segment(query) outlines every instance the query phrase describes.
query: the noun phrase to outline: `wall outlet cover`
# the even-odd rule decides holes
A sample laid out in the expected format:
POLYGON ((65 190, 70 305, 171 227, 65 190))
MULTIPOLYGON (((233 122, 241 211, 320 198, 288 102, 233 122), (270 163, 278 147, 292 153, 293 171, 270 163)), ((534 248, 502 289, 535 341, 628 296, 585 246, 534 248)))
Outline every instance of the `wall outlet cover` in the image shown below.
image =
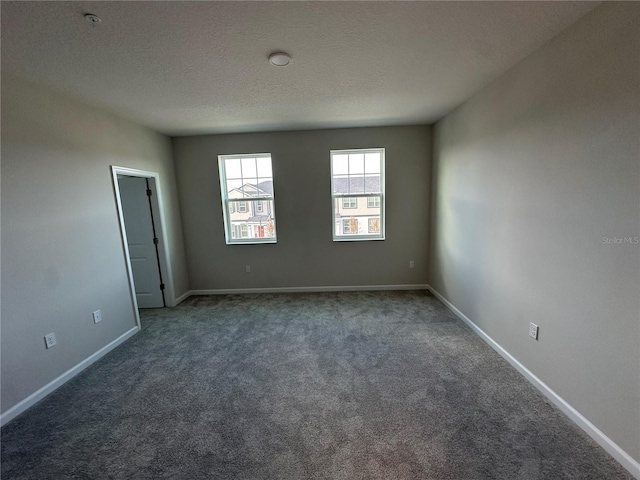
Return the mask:
POLYGON ((51 333, 44 336, 46 349, 47 348, 48 349, 56 345, 57 343, 56 338, 54 333, 51 333))
POLYGON ((529 334, 533 339, 538 340, 538 329, 539 329, 538 325, 534 324, 535 323, 530 323, 529 330, 529 334))
POLYGON ((101 314, 101 310, 97 310, 93 312, 93 317, 94 323, 99 323, 102 319, 101 314))

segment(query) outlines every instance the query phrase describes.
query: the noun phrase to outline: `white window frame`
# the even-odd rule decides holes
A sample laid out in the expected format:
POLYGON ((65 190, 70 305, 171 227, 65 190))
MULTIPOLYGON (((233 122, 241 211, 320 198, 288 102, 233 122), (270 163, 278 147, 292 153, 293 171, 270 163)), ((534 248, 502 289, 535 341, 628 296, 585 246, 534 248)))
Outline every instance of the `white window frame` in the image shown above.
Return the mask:
POLYGON ((357 198, 349 197, 342 197, 342 208, 345 209, 357 209, 357 198), (351 207, 352 200, 354 201, 352 206, 351 207), (347 205, 347 200, 349 204, 349 206, 347 206, 347 205))
POLYGON ((271 181, 274 182, 273 168, 273 161, 271 153, 264 153, 254 154, 246 154, 218 155, 218 165, 220 184, 225 236, 226 244, 230 245, 243 244, 254 244, 277 243, 277 231, 275 215, 275 185, 273 195, 266 195, 254 198, 248 197, 237 199, 228 199, 228 191, 226 183, 225 160, 239 158, 267 158, 271 159, 272 171, 271 181), (251 236, 251 229, 249 225, 232 225, 229 217, 233 204, 233 209, 239 213, 245 213, 250 212, 249 203, 272 201, 272 206, 271 215, 273 215, 274 229, 274 238, 258 237, 251 236), (241 234, 241 238, 233 238, 232 232, 234 227, 238 227, 238 231, 242 232, 242 226, 246 226, 247 232, 246 237, 241 234), (244 210, 239 209, 240 205, 244 205, 244 210))
POLYGON ((385 240, 385 148, 369 148, 367 149, 357 149, 335 150, 330 151, 331 184, 332 220, 333 241, 362 241, 385 240), (358 154, 365 154, 367 153, 380 153, 380 193, 334 194, 333 155, 358 154), (341 202, 345 198, 353 198, 366 197, 368 203, 368 198, 373 197, 379 197, 380 201, 380 232, 371 234, 341 235, 337 234, 336 229, 339 224, 340 230, 344 228, 343 218, 339 223, 335 216, 336 210, 336 200, 341 202))
POLYGON ((380 204, 380 201, 379 196, 376 196, 372 197, 368 197, 367 200, 367 208, 379 208, 380 204), (376 200, 378 204, 376 205, 375 206, 376 200), (373 205, 370 204, 374 203, 373 204, 373 205))

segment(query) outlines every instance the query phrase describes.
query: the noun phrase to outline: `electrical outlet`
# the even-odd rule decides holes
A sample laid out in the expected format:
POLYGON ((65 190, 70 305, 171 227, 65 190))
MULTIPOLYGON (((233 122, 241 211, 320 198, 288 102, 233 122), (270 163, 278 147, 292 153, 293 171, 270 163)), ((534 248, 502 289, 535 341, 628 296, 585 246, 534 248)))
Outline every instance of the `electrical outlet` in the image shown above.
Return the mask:
POLYGON ((538 325, 534 324, 535 323, 530 323, 529 330, 529 336, 536 340, 538 340, 538 329, 539 329, 538 325))
POLYGON ((56 345, 57 343, 56 338, 54 333, 51 333, 44 336, 46 349, 47 348, 48 349, 56 345))
POLYGON ((251 269, 250 265, 246 265, 245 268, 245 272, 247 273, 251 273, 251 269))
POLYGON ((413 260, 409 262, 409 268, 414 268, 414 262, 413 260))
POLYGON ((93 312, 93 318, 95 324, 99 323, 102 319, 101 314, 101 310, 97 310, 93 312))

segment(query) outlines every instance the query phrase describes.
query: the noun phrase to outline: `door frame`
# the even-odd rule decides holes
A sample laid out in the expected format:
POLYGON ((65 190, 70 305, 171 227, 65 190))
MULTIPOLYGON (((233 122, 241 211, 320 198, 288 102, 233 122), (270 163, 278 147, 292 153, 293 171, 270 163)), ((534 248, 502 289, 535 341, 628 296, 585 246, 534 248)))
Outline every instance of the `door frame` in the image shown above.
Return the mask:
POLYGON ((149 188, 156 194, 151 196, 152 213, 156 227, 156 235, 158 239, 158 255, 161 276, 165 285, 165 306, 170 307, 176 306, 172 271, 171 267, 169 246, 167 240, 166 219, 163 204, 159 173, 111 165, 111 171, 114 191, 120 227, 120 231, 129 284, 130 295, 134 309, 138 329, 141 329, 141 325, 130 258, 122 205, 118 181, 118 175, 145 178, 149 180, 149 188))

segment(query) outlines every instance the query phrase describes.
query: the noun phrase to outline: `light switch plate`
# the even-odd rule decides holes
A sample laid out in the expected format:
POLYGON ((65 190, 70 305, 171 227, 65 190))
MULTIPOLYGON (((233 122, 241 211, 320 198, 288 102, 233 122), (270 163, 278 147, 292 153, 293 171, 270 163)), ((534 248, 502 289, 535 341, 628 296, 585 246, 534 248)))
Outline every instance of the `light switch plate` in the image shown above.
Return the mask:
POLYGON ((530 323, 529 330, 529 334, 533 339, 538 340, 538 329, 539 329, 538 325, 534 324, 535 323, 530 323))

